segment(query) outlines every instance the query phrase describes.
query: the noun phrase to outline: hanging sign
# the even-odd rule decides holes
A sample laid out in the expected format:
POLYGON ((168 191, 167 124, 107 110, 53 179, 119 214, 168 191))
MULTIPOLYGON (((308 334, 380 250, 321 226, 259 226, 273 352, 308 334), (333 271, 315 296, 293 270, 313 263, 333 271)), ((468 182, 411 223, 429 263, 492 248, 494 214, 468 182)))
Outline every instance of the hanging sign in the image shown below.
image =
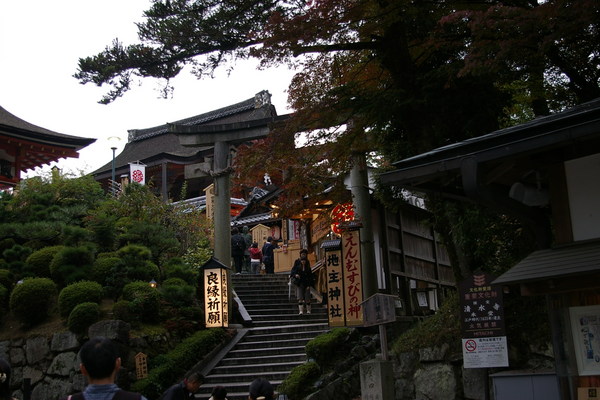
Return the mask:
POLYGON ((130 174, 132 182, 135 182, 140 184, 143 185, 145 184, 145 166, 144 164, 134 163, 130 163, 130 174))

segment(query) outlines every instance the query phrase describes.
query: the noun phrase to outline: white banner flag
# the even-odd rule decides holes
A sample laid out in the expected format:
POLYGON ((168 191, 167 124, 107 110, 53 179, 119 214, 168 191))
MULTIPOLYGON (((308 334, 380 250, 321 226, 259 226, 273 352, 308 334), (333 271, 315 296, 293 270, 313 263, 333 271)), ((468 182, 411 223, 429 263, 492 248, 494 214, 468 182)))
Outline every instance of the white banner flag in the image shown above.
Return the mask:
POLYGON ((130 174, 132 182, 135 182, 140 184, 143 185, 145 184, 145 165, 141 164, 130 164, 130 174))

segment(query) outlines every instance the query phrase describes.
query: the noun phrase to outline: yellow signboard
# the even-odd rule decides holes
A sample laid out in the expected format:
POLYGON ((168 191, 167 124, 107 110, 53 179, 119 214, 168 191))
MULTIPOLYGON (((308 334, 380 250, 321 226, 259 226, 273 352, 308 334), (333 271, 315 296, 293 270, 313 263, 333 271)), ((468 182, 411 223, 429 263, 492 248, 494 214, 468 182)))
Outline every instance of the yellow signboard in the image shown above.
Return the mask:
POLYGON ((209 268, 204 270, 204 293, 205 315, 205 324, 207 328, 220 327, 228 327, 228 287, 227 270, 220 268, 209 268))
POLYGON ((327 274, 328 317, 329 319, 329 327, 339 327, 345 325, 344 311, 343 280, 343 272, 341 260, 341 250, 337 249, 335 250, 326 250, 325 255, 327 274))
POLYGON ((349 230, 342 233, 342 258, 343 270, 344 292, 344 298, 346 326, 363 326, 363 315, 361 303, 363 302, 363 296, 361 262, 360 239, 359 230, 349 230))

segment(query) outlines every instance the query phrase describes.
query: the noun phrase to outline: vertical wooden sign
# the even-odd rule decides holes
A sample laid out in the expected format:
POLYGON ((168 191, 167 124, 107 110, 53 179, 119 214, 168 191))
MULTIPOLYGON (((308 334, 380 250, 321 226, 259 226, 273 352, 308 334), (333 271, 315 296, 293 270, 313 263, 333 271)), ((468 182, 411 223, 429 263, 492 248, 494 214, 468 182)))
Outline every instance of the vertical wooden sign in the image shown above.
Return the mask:
POLYGON ((342 233, 342 251, 344 294, 344 299, 346 326, 363 326, 363 315, 361 303, 363 302, 363 296, 361 263, 360 240, 359 230, 347 230, 342 233))
POLYGON ((326 250, 325 255, 327 275, 327 299, 329 324, 330 327, 336 327, 345 326, 344 303, 343 273, 341 255, 341 249, 335 249, 333 250, 326 250))

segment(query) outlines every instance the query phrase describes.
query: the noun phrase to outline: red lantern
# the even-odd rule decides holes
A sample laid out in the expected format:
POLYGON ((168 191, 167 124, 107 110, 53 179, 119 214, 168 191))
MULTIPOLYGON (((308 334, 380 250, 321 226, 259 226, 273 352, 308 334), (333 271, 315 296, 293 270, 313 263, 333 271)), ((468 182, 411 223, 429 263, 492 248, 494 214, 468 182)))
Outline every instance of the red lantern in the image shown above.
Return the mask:
POLYGON ((352 203, 345 203, 343 204, 339 204, 332 210, 330 215, 332 222, 331 226, 331 230, 335 233, 339 235, 342 231, 340 227, 340 223, 352 221, 354 220, 354 209, 352 203))

